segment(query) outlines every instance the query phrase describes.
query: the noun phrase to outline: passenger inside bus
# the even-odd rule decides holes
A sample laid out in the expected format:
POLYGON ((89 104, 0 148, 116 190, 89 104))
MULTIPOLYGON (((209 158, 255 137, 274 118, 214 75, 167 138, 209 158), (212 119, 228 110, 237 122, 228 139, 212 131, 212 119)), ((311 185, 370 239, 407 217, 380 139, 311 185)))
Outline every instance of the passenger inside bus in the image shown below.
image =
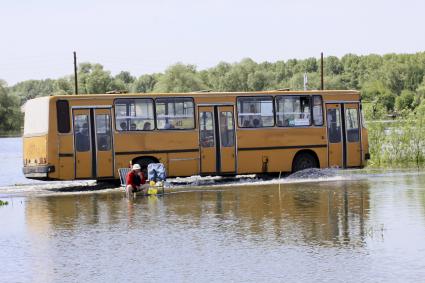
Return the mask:
POLYGON ((98 142, 97 149, 101 151, 106 151, 110 150, 111 145, 109 136, 109 133, 105 135, 98 136, 98 142))
POLYGON ((278 126, 283 127, 289 127, 289 120, 287 119, 283 119, 283 121, 280 119, 278 119, 277 124, 278 126))
POLYGON ((145 122, 143 128, 144 132, 145 131, 151 130, 151 123, 149 122, 145 122))
POLYGON ((220 133, 221 145, 225 147, 230 147, 234 146, 234 128, 233 113, 230 111, 224 111, 220 113, 220 133))
POLYGON ((79 128, 76 129, 77 132, 75 136, 76 136, 76 143, 77 151, 79 151, 81 152, 90 150, 90 144, 88 132, 89 132, 87 123, 84 123, 81 128, 77 129, 79 128))
POLYGON ((262 126, 261 119, 261 115, 258 113, 254 104, 250 104, 249 115, 249 116, 248 120, 244 121, 244 127, 260 127, 262 126))
POLYGON ((127 123, 123 121, 123 122, 120 123, 120 126, 121 130, 125 131, 126 129, 127 131, 127 123))
POLYGON ((337 143, 341 142, 341 129, 339 117, 339 110, 337 109, 329 109, 328 112, 327 116, 329 136, 329 142, 333 143, 337 143))
POLYGON ((168 121, 166 121, 166 123, 164 127, 164 129, 174 129, 174 126, 168 121))
POLYGON ((255 118, 253 121, 253 125, 255 128, 260 127, 261 127, 261 123, 260 119, 255 118))

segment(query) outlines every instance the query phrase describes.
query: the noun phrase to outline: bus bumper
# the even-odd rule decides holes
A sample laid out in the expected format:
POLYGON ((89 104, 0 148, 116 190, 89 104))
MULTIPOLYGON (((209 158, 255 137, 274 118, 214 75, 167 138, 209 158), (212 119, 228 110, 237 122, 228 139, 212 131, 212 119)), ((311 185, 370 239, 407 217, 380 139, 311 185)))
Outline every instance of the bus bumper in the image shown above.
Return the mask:
POLYGON ((45 179, 48 177, 48 173, 51 173, 55 171, 55 167, 52 165, 38 165, 36 166, 27 166, 23 167, 23 173, 26 178, 33 179, 45 179))

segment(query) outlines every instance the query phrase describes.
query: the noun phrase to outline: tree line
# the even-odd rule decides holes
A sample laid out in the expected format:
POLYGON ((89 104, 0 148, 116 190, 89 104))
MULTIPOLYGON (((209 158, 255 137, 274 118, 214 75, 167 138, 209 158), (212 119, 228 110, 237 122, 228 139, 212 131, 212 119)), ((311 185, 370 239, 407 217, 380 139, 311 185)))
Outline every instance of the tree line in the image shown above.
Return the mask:
MULTIPOLYGON (((222 62, 211 68, 198 71, 195 65, 178 63, 171 66, 162 73, 146 74, 137 77, 125 70, 114 76, 100 64, 94 63, 81 63, 78 67, 78 88, 81 95, 89 93, 95 94, 113 91, 145 93, 154 92, 186 92, 203 90, 220 91, 255 91, 288 88, 295 90, 303 90, 304 82, 304 73, 308 78, 308 89, 320 89, 320 59, 316 58, 299 59, 290 59, 286 61, 266 62, 257 63, 251 59, 247 58, 235 63, 222 62)), ((324 77, 325 89, 355 89, 361 91, 367 114, 367 119, 380 119, 389 114, 396 114, 414 110, 420 105, 425 103, 425 51, 414 54, 393 54, 379 55, 373 54, 360 56, 352 54, 348 54, 340 58, 333 56, 324 57, 324 77)), ((4 81, 0 81, 0 132, 19 130, 22 125, 22 118, 19 109, 28 100, 39 96, 58 95, 69 95, 74 93, 74 76, 70 75, 56 79, 36 80, 28 80, 20 82, 12 86, 7 86, 4 81)))

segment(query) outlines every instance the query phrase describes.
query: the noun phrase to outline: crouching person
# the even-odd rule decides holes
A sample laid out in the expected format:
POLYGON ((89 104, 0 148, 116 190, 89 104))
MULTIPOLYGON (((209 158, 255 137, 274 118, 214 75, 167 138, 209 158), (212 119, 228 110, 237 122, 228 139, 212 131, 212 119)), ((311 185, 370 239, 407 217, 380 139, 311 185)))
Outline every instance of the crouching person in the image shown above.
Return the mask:
POLYGON ((143 191, 144 187, 143 185, 146 183, 146 178, 141 170, 141 166, 139 164, 135 164, 132 166, 132 170, 130 170, 126 177, 126 191, 127 197, 131 198, 133 197, 133 193, 141 191, 143 191))

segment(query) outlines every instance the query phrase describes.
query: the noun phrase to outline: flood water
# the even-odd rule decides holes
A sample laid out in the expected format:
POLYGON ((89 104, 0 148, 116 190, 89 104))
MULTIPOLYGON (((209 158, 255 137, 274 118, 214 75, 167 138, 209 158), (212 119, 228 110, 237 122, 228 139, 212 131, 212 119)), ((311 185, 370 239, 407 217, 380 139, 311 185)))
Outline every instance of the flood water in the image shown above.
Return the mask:
MULTIPOLYGON (((223 185, 215 185, 213 180, 204 181, 210 186, 202 186, 202 179, 197 186, 180 186, 172 193, 156 197, 138 197, 129 202, 120 189, 89 190, 76 190, 58 189, 62 183, 32 183, 16 186, 25 182, 20 175, 20 167, 12 169, 5 163, 1 163, 0 199, 8 201, 10 205, 0 206, 0 282, 7 282, 214 282, 232 281, 243 282, 422 282, 425 276, 425 172, 404 170, 381 171, 377 170, 325 171, 327 176, 314 179, 294 178, 271 180, 234 181, 223 185)), ((0 158, 20 159, 19 152, 4 151, 5 139, 0 139, 0 158)), ((19 139, 9 140, 5 143, 20 143, 19 139)))

